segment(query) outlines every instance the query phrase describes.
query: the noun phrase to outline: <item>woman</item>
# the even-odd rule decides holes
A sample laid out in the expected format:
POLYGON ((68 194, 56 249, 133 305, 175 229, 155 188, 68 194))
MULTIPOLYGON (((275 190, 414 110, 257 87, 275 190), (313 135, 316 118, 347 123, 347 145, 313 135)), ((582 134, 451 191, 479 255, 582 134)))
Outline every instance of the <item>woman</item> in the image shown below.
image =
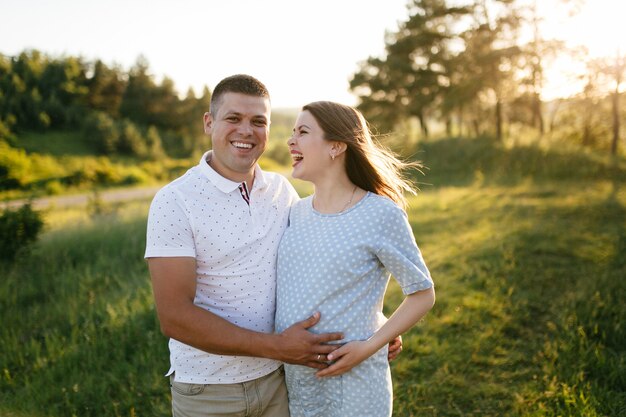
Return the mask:
POLYGON ((288 143, 293 160, 293 177, 313 182, 314 194, 297 202, 291 209, 289 224, 279 247, 278 259, 276 331, 280 331, 317 311, 321 312, 321 321, 310 330, 317 332, 343 332, 345 344, 327 356, 320 354, 316 359, 331 365, 318 372, 305 366, 285 365, 291 416, 382 417, 392 415, 392 387, 387 354, 387 344, 420 320, 434 305, 433 283, 414 239, 405 211, 404 192, 414 190, 400 172, 411 165, 398 160, 389 152, 374 143, 366 121, 356 109, 336 103, 323 101, 304 106, 297 119, 293 134, 288 143), (382 314, 383 299, 390 272, 398 282, 406 297, 388 321, 382 314))

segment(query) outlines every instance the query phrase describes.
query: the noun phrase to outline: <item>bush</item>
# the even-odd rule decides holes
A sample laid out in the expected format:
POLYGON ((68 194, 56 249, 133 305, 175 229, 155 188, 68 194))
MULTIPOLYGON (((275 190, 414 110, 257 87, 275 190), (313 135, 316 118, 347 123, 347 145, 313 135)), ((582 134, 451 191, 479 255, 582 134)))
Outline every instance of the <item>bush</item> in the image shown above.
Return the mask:
POLYGON ((140 131, 134 123, 127 119, 125 119, 118 123, 118 130, 120 133, 119 141, 117 145, 117 151, 123 154, 139 157, 143 157, 146 153, 146 147, 145 140, 140 131))
POLYGON ((16 210, 5 210, 0 216, 0 259, 10 261, 14 260, 20 249, 37 240, 39 234, 43 227, 43 221, 39 212, 33 210, 29 203, 16 210))
POLYGON ((120 133, 117 126, 112 118, 106 114, 101 112, 93 112, 87 119, 83 127, 86 140, 95 144, 101 154, 108 155, 115 153, 120 141, 120 133))
POLYGON ((30 180, 30 174, 32 170, 32 164, 27 155, 23 150, 13 148, 5 142, 0 142, 0 190, 16 189, 24 187, 30 180))

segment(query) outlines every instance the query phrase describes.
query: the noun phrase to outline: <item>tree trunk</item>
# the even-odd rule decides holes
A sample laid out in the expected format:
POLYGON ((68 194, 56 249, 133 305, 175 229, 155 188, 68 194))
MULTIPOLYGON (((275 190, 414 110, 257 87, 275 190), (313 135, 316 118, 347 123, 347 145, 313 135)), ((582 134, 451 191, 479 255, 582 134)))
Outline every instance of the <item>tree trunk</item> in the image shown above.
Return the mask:
POLYGON ((533 125, 538 128, 541 137, 545 132, 544 122, 542 114, 542 103, 539 94, 535 93, 533 100, 533 125))
POLYGON ((613 136, 611 148, 611 154, 616 156, 620 132, 620 121, 619 91, 619 82, 613 95, 612 105, 613 121, 613 136))
POLYGON ((418 116, 418 120, 419 120, 422 133, 424 137, 424 138, 428 138, 429 134, 427 123, 423 114, 423 112, 419 112, 418 116))
POLYGON ((498 98, 496 102, 495 112, 496 134, 496 140, 501 142, 502 138, 502 107, 500 99, 498 98))
POLYGON ((556 116, 561 104, 561 99, 557 99, 556 101, 557 102, 552 104, 552 109, 549 120, 549 131, 551 132, 555 129, 556 117, 556 116))

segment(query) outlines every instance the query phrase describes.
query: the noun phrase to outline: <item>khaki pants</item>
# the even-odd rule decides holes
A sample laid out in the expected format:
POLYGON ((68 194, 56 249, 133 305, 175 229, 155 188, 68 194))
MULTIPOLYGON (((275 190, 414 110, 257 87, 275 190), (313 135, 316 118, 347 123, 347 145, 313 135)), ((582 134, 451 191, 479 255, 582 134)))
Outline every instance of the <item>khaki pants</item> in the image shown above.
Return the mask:
POLYGON ((289 417, 288 400, 282 365, 279 369, 265 376, 247 382, 231 384, 194 384, 175 382, 174 375, 170 376, 173 417, 289 417))

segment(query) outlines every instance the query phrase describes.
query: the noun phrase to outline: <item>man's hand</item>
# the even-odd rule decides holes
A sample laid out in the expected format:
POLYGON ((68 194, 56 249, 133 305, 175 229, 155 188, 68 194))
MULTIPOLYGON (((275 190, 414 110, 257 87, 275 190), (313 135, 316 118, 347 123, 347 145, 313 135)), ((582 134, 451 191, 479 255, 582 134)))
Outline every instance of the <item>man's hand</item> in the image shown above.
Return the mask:
POLYGON ((388 361, 390 362, 397 358, 402 351, 402 338, 401 336, 397 336, 396 338, 392 340, 389 344, 388 355, 388 361))
POLYGON ((315 334, 307 330, 319 322, 321 313, 317 312, 307 319, 296 323, 291 326, 278 335, 280 339, 278 357, 282 361, 291 364, 295 364, 302 365, 318 369, 323 369, 327 367, 326 359, 326 355, 340 347, 341 345, 327 343, 333 341, 341 340, 344 336, 340 333, 335 333, 315 334))

